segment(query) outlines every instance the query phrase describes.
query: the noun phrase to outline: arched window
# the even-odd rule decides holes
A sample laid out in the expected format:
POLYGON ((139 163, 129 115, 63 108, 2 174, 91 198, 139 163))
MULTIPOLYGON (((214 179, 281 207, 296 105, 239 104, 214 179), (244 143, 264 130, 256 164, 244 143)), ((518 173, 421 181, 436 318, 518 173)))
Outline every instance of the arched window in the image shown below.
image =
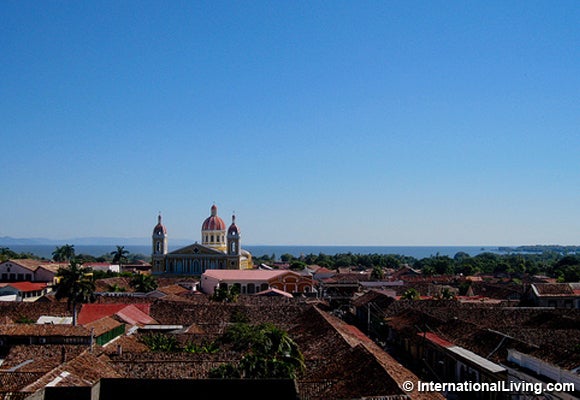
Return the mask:
POLYGON ((247 286, 247 293, 250 294, 254 294, 255 292, 255 287, 254 283, 248 283, 247 286))

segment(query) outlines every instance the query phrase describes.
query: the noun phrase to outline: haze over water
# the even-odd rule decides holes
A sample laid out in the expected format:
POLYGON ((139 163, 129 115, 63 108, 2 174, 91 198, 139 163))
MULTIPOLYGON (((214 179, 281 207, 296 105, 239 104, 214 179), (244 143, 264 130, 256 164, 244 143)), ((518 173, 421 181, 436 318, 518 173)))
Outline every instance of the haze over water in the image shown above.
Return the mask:
MULTIPOLYGON (((270 255, 275 254, 277 259, 283 254, 290 254, 296 257, 302 255, 323 253, 329 255, 344 253, 363 254, 393 254, 411 256, 420 259, 438 254, 452 257, 459 252, 464 252, 472 256, 485 252, 498 252, 498 246, 314 246, 310 245, 300 246, 269 246, 249 245, 242 247, 250 252, 255 256, 270 255)), ((29 252, 45 258, 50 259, 56 246, 52 245, 13 245, 7 247, 17 252, 29 252)), ((98 257, 115 250, 115 246, 101 245, 75 245, 76 254, 86 254, 98 257)), ((127 245, 126 249, 135 254, 142 254, 147 256, 151 255, 151 245, 127 245)), ((169 246, 169 251, 176 250, 184 246, 169 246)))

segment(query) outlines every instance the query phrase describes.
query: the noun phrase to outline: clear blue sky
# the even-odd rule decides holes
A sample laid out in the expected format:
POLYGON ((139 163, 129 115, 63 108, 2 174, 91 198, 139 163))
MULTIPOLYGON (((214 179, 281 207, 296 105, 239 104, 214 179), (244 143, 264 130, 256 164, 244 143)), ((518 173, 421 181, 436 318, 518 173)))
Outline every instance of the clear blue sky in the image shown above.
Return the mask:
POLYGON ((580 244, 580 3, 576 1, 182 1, 5 1, 0 2, 0 175, 3 188, 0 219, 0 236, 66 238, 85 236, 149 237, 160 209, 171 238, 200 239, 200 227, 214 201, 226 223, 235 209, 245 244, 413 245, 580 244))

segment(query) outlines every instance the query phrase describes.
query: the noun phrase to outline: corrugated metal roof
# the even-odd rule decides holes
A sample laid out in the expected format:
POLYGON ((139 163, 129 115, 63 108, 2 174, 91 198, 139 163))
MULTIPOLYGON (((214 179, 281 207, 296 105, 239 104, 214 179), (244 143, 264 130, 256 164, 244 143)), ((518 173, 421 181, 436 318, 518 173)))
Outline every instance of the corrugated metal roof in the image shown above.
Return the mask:
POLYGON ((474 353, 464 348, 457 346, 453 346, 448 348, 449 351, 455 354, 460 356, 465 359, 470 361, 487 370, 492 373, 499 373, 507 370, 503 367, 474 353))
POLYGON ((476 354, 471 351, 456 345, 442 338, 436 334, 431 332, 423 332, 416 335, 423 337, 433 343, 442 347, 466 360, 468 360, 492 373, 497 373, 505 371, 507 370, 499 365, 476 354))

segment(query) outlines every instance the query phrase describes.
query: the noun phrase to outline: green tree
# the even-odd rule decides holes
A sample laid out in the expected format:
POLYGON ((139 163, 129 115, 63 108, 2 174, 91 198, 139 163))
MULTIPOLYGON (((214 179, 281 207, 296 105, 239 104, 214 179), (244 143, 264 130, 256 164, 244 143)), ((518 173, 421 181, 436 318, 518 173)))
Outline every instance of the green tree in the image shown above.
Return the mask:
POLYGON ((152 351, 167 352, 172 352, 178 350, 178 342, 175 336, 161 333, 153 333, 141 337, 141 341, 149 347, 152 351))
POLYGON ((294 259, 294 256, 288 253, 286 253, 281 255, 280 260, 283 262, 288 262, 294 259))
POLYGON ((136 274, 131 280, 129 284, 136 292, 141 292, 145 293, 150 292, 158 288, 158 284, 154 277, 150 275, 140 274, 136 274))
POLYGON ((214 292, 210 298, 211 300, 216 301, 230 303, 235 303, 238 298, 240 293, 240 289, 239 285, 232 285, 228 287, 225 285, 219 285, 215 288, 214 292))
POLYGON ((383 279, 385 274, 384 273, 383 269, 379 266, 374 266, 371 273, 371 279, 378 280, 379 280, 383 279))
POLYGON ((72 260, 67 268, 61 267, 57 273, 57 278, 58 282, 55 288, 55 296, 58 300, 66 298, 69 306, 72 306, 73 314, 73 325, 77 324, 77 308, 78 304, 93 302, 95 299, 94 290, 95 292, 95 286, 92 275, 92 269, 81 267, 76 261, 72 260))
POLYGON ((122 292, 126 292, 126 288, 121 286, 116 283, 115 283, 111 285, 108 285, 108 291, 111 292, 118 293, 122 292))
POLYGON ((299 260, 292 260, 290 264, 290 269, 294 271, 299 271, 304 270, 307 266, 308 265, 304 262, 299 260))
POLYGON ((443 288, 442 290, 437 297, 441 300, 451 300, 455 299, 455 295, 454 294, 449 288, 443 288))
POLYGON ((64 244, 66 245, 61 246, 57 246, 53 252, 52 251, 53 260, 57 262, 68 262, 74 259, 75 257, 75 252, 74 245, 64 244))
POLYGON ((304 358, 297 345, 287 332, 269 323, 254 326, 241 323, 229 327, 221 339, 226 343, 232 343, 236 350, 246 352, 237 366, 233 364, 225 364, 211 371, 209 377, 224 378, 286 378, 293 379, 304 370, 304 358))
POLYGON ((406 290, 401 297, 401 299, 412 300, 418 300, 420 297, 420 295, 418 291, 414 288, 410 288, 406 290))
POLYGON ((193 342, 189 342, 184 346, 183 351, 188 353, 195 354, 213 354, 218 353, 220 349, 218 344, 214 341, 203 341, 200 345, 193 342))
POLYGON ((0 248, 0 261, 5 261, 5 260, 17 258, 18 254, 7 247, 4 247, 0 248))
POLYGON ((129 251, 124 248, 124 246, 121 246, 117 245, 115 250, 110 253, 113 257, 112 262, 114 264, 119 264, 120 266, 127 263, 128 261, 127 255, 129 255, 129 251))

